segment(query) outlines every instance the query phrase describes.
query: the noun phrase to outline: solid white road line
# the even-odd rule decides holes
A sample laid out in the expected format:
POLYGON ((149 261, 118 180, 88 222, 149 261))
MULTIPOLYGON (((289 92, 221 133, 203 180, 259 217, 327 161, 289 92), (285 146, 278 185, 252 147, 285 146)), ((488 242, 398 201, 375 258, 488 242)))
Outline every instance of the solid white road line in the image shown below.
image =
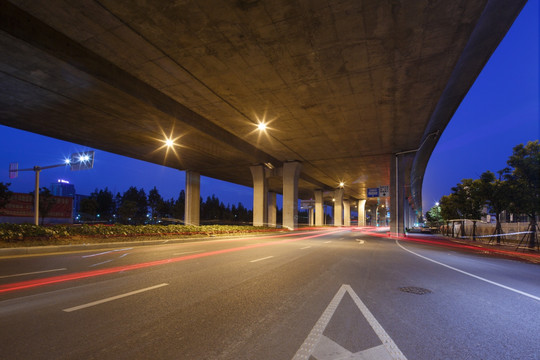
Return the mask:
POLYGON ((326 241, 323 243, 331 243, 333 241, 326 241))
POLYGON ((301 250, 306 249, 313 247, 311 246, 306 246, 299 249, 303 249, 301 250))
POLYGON ((38 274, 52 272, 68 270, 65 268, 58 268, 60 269, 55 269, 47 270, 32 272, 16 274, 0 276, 0 279, 3 278, 15 277, 22 276, 38 274))
POLYGON ((108 302, 133 295, 151 290, 159 288, 165 286, 170 285, 167 283, 164 283, 150 287, 138 290, 123 294, 96 301, 81 305, 65 309, 62 310, 65 312, 71 312, 98 305, 104 303, 108 302))
POLYGON ((259 262, 257 261, 261 261, 275 257, 273 256, 269 256, 267 257, 266 257, 250 261, 252 263, 259 262))
POLYGON ((398 240, 396 240, 396 244, 404 250, 408 252, 424 259, 458 272, 469 276, 488 283, 502 288, 525 296, 531 298, 535 300, 540 301, 540 297, 524 292, 502 284, 493 281, 462 270, 440 262, 419 254, 413 251, 406 248, 400 244, 398 240))

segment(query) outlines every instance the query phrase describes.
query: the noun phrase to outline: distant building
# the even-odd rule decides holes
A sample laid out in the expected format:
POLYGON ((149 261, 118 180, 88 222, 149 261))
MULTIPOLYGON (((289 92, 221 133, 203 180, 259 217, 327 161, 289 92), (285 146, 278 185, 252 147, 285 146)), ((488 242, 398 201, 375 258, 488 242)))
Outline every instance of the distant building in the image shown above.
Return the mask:
MULTIPOLYGON (((0 223, 34 223, 34 198, 32 194, 18 193, 13 193, 8 203, 5 208, 0 210, 0 223)), ((73 199, 72 197, 57 196, 52 196, 53 205, 44 220, 44 224, 73 223, 72 207, 73 199)), ((39 221, 41 224, 41 214, 39 221)))
POLYGON ((51 193, 53 195, 58 196, 62 196, 75 197, 75 186, 68 181, 63 179, 58 179, 56 183, 52 183, 50 187, 51 193))

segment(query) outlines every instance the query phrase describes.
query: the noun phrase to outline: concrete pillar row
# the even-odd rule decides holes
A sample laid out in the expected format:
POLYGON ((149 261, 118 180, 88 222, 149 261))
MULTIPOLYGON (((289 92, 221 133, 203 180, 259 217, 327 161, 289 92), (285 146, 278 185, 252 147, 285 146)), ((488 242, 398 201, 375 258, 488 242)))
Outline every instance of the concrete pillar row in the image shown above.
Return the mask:
POLYGON ((283 227, 292 230, 298 228, 298 179, 301 171, 302 163, 295 161, 284 163, 283 168, 283 227))
POLYGON ((308 220, 309 226, 314 226, 314 208, 309 208, 308 213, 308 220))
POLYGON ((185 224, 190 225, 200 225, 200 173, 194 171, 186 170, 186 179, 185 202, 185 213, 184 220, 185 224))
POLYGON ((249 167, 252 175, 253 183, 253 226, 262 226, 266 225, 267 221, 267 182, 265 170, 265 165, 255 165, 249 167))
POLYGON ((268 224, 269 227, 276 227, 277 225, 277 212, 276 197, 276 193, 274 192, 268 192, 268 198, 267 200, 268 208, 267 212, 268 224))
POLYGON ((366 219, 365 208, 366 200, 359 200, 358 203, 358 226, 366 226, 366 219))
POLYGON ((343 200, 343 204, 344 218, 343 220, 344 226, 350 226, 351 224, 351 213, 350 204, 349 200, 343 200))
POLYGON ((342 188, 334 190, 334 226, 343 226, 343 194, 344 192, 342 188))
POLYGON ((321 190, 316 190, 314 191, 315 203, 315 226, 323 226, 324 224, 324 217, 323 196, 323 191, 321 190))

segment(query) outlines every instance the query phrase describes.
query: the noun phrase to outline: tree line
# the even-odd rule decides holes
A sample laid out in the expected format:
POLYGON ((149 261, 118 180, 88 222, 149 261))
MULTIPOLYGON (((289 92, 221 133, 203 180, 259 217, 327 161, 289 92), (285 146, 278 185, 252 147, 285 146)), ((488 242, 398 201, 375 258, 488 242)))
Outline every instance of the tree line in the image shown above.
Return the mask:
MULTIPOLYGON (((156 187, 150 190, 148 196, 143 188, 138 189, 132 186, 122 194, 118 193, 114 196, 108 188, 96 190, 87 198, 80 200, 80 221, 91 221, 116 222, 125 224, 182 223, 185 213, 185 191, 181 190, 177 199, 172 198, 168 200, 163 199, 156 187)), ((200 218, 202 223, 248 223, 252 221, 252 210, 248 209, 240 202, 236 205, 226 205, 213 195, 207 197, 206 202, 200 197, 200 218)))
MULTIPOLYGON (((430 209, 426 214, 426 220, 433 225, 445 221, 460 219, 479 220, 483 213, 485 207, 489 213, 495 214, 496 224, 494 233, 499 244, 502 233, 501 221, 500 217, 504 210, 513 214, 525 214, 529 217, 528 236, 528 247, 537 247, 537 238, 538 226, 536 218, 540 211, 540 145, 538 140, 525 144, 519 144, 513 148, 513 153, 507 161, 507 167, 498 171, 496 176, 492 171, 487 171, 481 174, 479 179, 463 179, 456 186, 451 188, 452 193, 441 198, 438 205, 430 209)), ((461 226, 461 231, 464 231, 464 226, 461 226)))

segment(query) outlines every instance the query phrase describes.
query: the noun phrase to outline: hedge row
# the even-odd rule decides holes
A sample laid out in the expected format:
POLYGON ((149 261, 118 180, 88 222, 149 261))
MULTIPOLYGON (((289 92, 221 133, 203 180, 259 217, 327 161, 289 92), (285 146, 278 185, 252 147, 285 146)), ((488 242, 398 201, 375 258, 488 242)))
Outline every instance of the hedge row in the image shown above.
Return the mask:
POLYGON ((64 238, 68 238, 73 236, 96 237, 154 236, 171 235, 198 235, 229 234, 255 232, 270 231, 275 230, 265 227, 225 225, 205 225, 201 226, 183 225, 77 225, 69 225, 37 226, 29 224, 0 224, 0 240, 4 241, 13 242, 30 239, 43 238, 49 239, 64 238))

